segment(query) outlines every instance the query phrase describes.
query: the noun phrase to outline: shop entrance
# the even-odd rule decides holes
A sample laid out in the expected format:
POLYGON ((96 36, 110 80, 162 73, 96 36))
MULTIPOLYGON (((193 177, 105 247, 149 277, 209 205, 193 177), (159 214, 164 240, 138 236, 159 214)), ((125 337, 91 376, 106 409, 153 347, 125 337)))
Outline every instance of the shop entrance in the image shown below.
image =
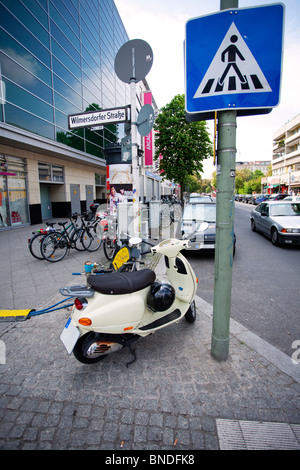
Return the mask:
POLYGON ((6 177, 0 175, 0 225, 1 227, 5 227, 10 224, 9 223, 9 212, 7 194, 7 190, 6 177))
POLYGON ((30 223, 29 222, 26 174, 25 163, 23 159, 6 155, 0 157, 0 228, 17 226, 30 223))

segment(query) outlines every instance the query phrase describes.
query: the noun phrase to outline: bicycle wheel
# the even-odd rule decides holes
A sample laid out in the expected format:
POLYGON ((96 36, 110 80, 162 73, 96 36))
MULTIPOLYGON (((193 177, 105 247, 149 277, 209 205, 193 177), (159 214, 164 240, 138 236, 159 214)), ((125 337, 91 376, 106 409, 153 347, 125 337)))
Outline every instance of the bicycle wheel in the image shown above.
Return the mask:
POLYGON ((76 229, 71 235, 71 242, 74 243, 74 248, 78 251, 85 251, 86 249, 84 245, 83 244, 83 240, 84 230, 83 230, 80 228, 76 229))
POLYGON ((38 232, 34 235, 32 237, 29 241, 28 246, 30 252, 32 256, 39 260, 43 260, 45 258, 42 256, 41 249, 41 243, 46 234, 38 232))
POLYGON ((58 232, 52 232, 45 236, 46 237, 42 240, 41 247, 41 252, 44 258, 45 259, 50 262, 56 262, 62 260, 65 256, 68 250, 68 241, 66 237, 62 234, 58 232))
POLYGON ((103 242, 103 250, 105 255, 108 260, 112 260, 114 256, 116 249, 118 249, 117 241, 116 239, 112 239, 106 238, 103 242))
POLYGON ((92 252, 97 251, 100 247, 102 243, 102 240, 98 238, 95 227, 91 226, 90 227, 86 227, 86 228, 83 233, 82 240, 82 244, 87 251, 92 252))

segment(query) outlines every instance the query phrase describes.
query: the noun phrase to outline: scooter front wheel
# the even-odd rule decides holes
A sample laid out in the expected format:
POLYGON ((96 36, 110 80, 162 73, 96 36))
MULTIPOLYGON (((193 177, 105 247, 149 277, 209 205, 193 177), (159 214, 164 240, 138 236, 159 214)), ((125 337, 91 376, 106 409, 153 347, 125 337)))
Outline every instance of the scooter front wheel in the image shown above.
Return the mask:
POLYGON ((193 300, 193 301, 190 305, 190 306, 185 315, 185 318, 187 322, 192 323, 196 320, 196 309, 195 300, 193 300))
POLYGON ((116 335, 103 335, 93 332, 89 332, 79 338, 73 350, 73 354, 79 362, 86 364, 93 364, 98 362, 106 358, 110 354, 123 348, 123 343, 121 339, 116 335))

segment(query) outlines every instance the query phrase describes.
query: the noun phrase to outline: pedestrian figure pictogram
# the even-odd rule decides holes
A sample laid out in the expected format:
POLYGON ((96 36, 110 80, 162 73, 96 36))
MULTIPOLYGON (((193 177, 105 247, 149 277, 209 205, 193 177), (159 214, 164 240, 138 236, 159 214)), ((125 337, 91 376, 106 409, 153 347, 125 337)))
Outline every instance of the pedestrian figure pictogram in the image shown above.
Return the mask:
MULTIPOLYGON (((239 69, 236 64, 236 56, 238 56, 243 62, 245 59, 237 47, 233 44, 229 46, 222 52, 221 58, 222 62, 225 62, 226 54, 228 57, 228 64, 222 76, 219 80, 219 84, 222 86, 224 82, 224 80, 231 67, 233 67, 236 72, 238 77, 243 85, 248 80, 241 73, 239 69)), ((231 42, 234 43, 238 41, 238 39, 237 35, 232 35, 230 39, 231 42)))
POLYGON ((217 96, 218 94, 226 92, 226 94, 235 93, 270 92, 272 91, 262 71, 236 26, 233 21, 199 86, 193 98, 198 98, 206 96, 217 96))

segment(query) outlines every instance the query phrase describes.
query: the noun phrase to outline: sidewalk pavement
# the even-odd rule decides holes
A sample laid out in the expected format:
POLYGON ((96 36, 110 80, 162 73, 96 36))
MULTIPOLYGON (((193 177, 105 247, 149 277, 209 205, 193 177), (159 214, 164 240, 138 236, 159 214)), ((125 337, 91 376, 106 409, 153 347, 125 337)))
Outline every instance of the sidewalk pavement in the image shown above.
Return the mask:
MULTIPOLYGON (((127 368, 125 364, 133 358, 127 348, 92 366, 79 363, 73 355, 69 356, 60 340, 60 335, 69 316, 69 307, 18 322, 0 322, 0 449, 23 450, 27 449, 38 450, 80 450, 131 451, 138 450, 178 452, 217 449, 300 449, 300 364, 294 364, 292 359, 231 319, 229 358, 223 362, 216 361, 211 354, 212 306, 201 299, 201 283, 196 298, 197 319, 194 324, 181 321, 134 343, 137 360, 127 368)), ((84 276, 73 276, 72 272, 83 271, 85 261, 105 260, 101 247, 98 253, 77 252, 73 251, 63 260, 57 263, 35 260, 28 251, 27 242, 35 226, 0 232, 0 309, 44 309, 64 299, 59 292, 59 287, 86 282, 84 276)), ((161 257, 156 267, 157 277, 161 279, 164 275, 164 263, 161 257)))

